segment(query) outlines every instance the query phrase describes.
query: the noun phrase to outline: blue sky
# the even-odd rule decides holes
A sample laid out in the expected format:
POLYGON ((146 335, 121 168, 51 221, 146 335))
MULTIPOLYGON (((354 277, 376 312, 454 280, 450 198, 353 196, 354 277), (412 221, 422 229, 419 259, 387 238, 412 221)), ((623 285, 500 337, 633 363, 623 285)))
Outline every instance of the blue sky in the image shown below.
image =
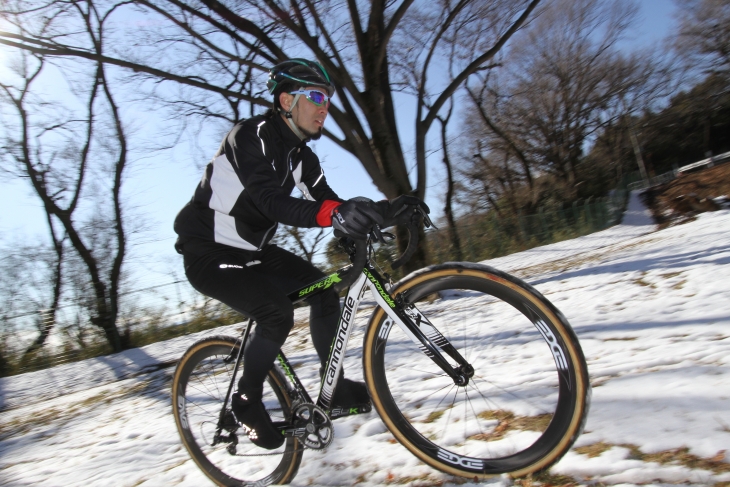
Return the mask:
MULTIPOLYGON (((153 283, 170 282, 169 272, 178 258, 172 247, 175 235, 172 231, 172 222, 178 210, 189 200, 201 174, 200 168, 208 161, 189 158, 188 144, 182 143, 177 149, 137 162, 129 174, 125 189, 126 196, 136 208, 136 213, 150 219, 152 229, 141 242, 135 243, 130 267, 135 269, 137 287, 144 287, 153 283)), ((25 181, 19 184, 5 176, 0 184, 0 234, 13 240, 34 241, 38 239, 46 240, 47 229, 40 203, 25 181)), ((381 195, 372 184, 369 177, 357 160, 331 142, 323 139, 313 144, 314 151, 319 155, 330 184, 341 197, 365 196, 381 200, 381 195)), ((672 0, 638 0, 640 15, 630 39, 625 42, 626 48, 658 42, 667 34, 673 21, 672 16, 674 5, 672 0)), ((427 201, 436 214, 440 214, 443 176, 440 171, 440 154, 434 154, 434 169, 429 176, 427 201)), ((406 97, 396 98, 397 109, 405 113, 400 122, 401 140, 411 140, 413 105, 406 97)), ((203 136, 198 144, 212 156, 224 133, 203 136)), ((4 60, 3 49, 0 47, 0 66, 4 60)))

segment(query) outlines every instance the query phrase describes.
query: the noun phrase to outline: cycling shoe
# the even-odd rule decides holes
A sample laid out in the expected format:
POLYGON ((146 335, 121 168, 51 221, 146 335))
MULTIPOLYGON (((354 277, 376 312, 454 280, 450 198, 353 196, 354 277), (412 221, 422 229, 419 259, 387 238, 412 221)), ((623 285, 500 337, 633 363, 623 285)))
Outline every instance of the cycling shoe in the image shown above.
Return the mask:
POLYGON ((342 378, 338 382, 332 404, 333 407, 346 408, 370 404, 370 398, 365 383, 353 381, 348 379, 342 378))
POLYGON ((273 425, 271 419, 262 402, 261 397, 261 392, 254 391, 253 393, 234 393, 231 397, 231 406, 236 419, 250 429, 248 436, 252 443, 262 448, 271 450, 279 447, 285 442, 285 437, 273 425))

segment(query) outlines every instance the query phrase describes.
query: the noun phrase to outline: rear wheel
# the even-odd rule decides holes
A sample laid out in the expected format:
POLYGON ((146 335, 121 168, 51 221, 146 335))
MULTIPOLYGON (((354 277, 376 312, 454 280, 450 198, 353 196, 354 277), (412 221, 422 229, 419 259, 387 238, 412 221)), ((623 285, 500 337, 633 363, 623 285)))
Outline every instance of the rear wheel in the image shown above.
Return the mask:
MULTIPOLYGON (((223 441, 216 441, 220 413, 231 379, 239 344, 233 337, 213 336, 196 342, 185 352, 176 369, 172 387, 173 411, 177 427, 184 445, 200 469, 219 486, 266 485, 288 483, 296 475, 302 456, 298 439, 288 438, 282 447, 275 450, 260 449, 250 441, 244 431, 245 427, 238 425, 229 408, 226 412, 222 432, 223 441)), ((273 421, 287 421, 291 419, 291 403, 285 388, 285 380, 277 368, 273 368, 264 385, 263 402, 273 421)))
POLYGON ((574 333, 561 313, 535 289, 518 279, 486 266, 452 263, 433 267, 395 286, 391 294, 404 294, 405 302, 414 304, 474 368, 474 373, 466 386, 459 386, 416 346, 380 307, 374 313, 365 336, 363 363, 366 381, 376 409, 395 438, 424 462, 440 470, 454 475, 483 478, 504 473, 517 477, 544 470, 561 458, 572 445, 582 430, 589 406, 590 389, 584 356, 574 333))

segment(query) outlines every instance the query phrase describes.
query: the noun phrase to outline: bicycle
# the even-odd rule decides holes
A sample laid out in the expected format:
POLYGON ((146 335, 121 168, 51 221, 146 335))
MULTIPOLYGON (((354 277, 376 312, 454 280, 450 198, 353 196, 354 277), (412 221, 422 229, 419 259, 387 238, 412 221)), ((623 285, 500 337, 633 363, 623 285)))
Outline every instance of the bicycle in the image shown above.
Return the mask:
MULTIPOLYGON (((371 259, 371 242, 339 239, 353 263, 288 295, 296 303, 328 288, 347 289, 338 329, 323 376, 317 401, 313 402, 282 351, 264 384, 264 404, 276 426, 286 438, 282 447, 273 451, 259 449, 247 439, 248 428, 238 423, 229 408, 229 399, 242 364, 242 351, 254 321, 248 320, 241 337, 214 336, 201 339, 186 350, 175 371, 172 387, 173 413, 183 443, 198 466, 214 483, 224 486, 253 486, 288 483, 295 477, 305 449, 325 450, 334 439, 333 419, 371 411, 368 403, 344 410, 330 407, 358 307, 368 288, 377 302, 363 337, 363 373, 375 409, 395 439, 426 464, 441 471, 476 480, 502 474, 519 477, 546 470, 567 452, 583 430, 590 401, 590 388, 584 354, 566 318, 533 287, 515 277, 481 264, 455 262, 426 267, 393 284, 386 272, 382 276, 371 259)), ((417 247, 418 224, 432 224, 424 213, 408 226, 410 238, 407 250, 391 266, 397 268, 410 258, 417 247)))

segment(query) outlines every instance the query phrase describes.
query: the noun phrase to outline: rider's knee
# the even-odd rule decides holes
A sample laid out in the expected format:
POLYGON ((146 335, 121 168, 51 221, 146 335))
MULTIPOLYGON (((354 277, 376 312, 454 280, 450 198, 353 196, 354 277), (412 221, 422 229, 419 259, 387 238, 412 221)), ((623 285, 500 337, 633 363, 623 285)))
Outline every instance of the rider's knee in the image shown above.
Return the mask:
POLYGON ((309 302, 310 306, 311 306, 313 315, 320 316, 326 316, 332 314, 339 314, 340 307, 339 306, 339 295, 331 288, 311 298, 309 302))

